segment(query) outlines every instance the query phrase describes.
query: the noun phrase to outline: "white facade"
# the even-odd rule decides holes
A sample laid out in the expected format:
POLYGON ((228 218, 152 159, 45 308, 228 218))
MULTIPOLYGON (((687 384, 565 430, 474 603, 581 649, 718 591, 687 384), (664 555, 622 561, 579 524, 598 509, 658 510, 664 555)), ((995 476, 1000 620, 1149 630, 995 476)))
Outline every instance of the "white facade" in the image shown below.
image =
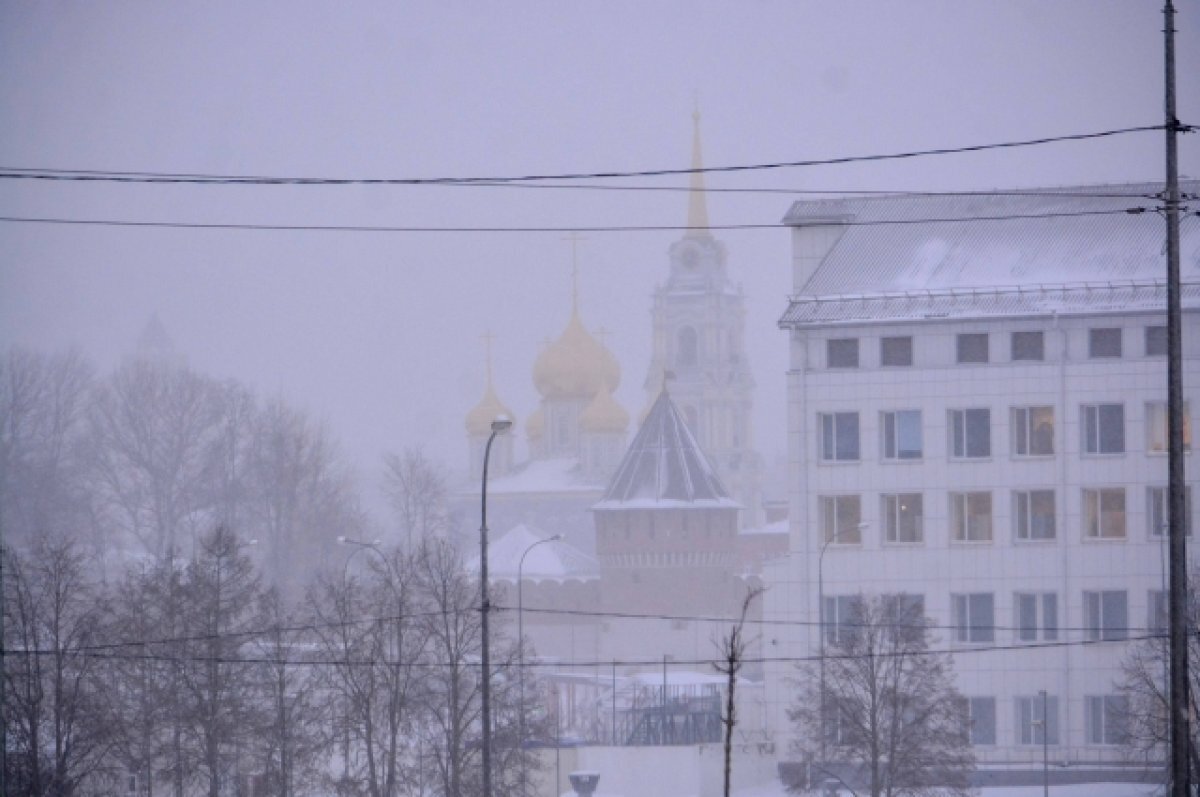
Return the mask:
MULTIPOLYGON (((1041 732, 1031 724, 1040 689, 1050 697, 1050 762, 1074 766, 1129 765, 1129 754, 1108 732, 1103 699, 1115 697, 1130 640, 1159 630, 1156 604, 1166 585, 1162 502, 1166 499, 1164 290, 1153 269, 1162 263, 1152 231, 1121 218, 1103 249, 1073 246, 1078 263, 1060 262, 1055 286, 1037 284, 1032 262, 1076 234, 1012 226, 980 231, 929 224, 920 232, 831 226, 829 220, 947 214, 909 197, 834 203, 800 203, 793 209, 795 296, 780 325, 790 333, 789 399, 790 557, 769 570, 766 618, 793 622, 771 630, 778 659, 804 659, 818 654, 819 596, 825 598, 827 634, 843 599, 860 594, 919 594, 934 629, 932 648, 952 651, 959 690, 976 702, 975 751, 981 767, 1041 767, 1041 732), (851 291, 835 293, 839 268, 857 262, 851 291), (865 260, 872 251, 890 253, 895 262, 881 266, 865 260)), ((1184 394, 1193 415, 1200 399, 1200 290, 1184 291, 1184 394)), ((784 741, 792 733, 785 712, 794 699, 793 665, 782 661, 767 668, 774 726, 784 741)), ((1185 238, 1184 281, 1200 276, 1200 241, 1185 238)), ((1197 480, 1194 453, 1184 465, 1192 493, 1197 480)))

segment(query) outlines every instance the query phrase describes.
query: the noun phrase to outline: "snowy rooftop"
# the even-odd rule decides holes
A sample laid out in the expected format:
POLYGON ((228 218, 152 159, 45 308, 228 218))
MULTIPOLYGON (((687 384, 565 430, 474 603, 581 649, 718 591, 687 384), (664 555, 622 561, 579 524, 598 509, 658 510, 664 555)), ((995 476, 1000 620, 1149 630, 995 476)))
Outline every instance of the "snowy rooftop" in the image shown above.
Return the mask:
MULTIPOLYGON (((548 541, 549 535, 523 524, 518 524, 504 534, 490 542, 488 552, 489 581, 506 580, 516 582, 519 574, 524 580, 536 582, 545 581, 590 580, 598 577, 599 565, 596 559, 562 540, 548 541), (522 568, 521 561, 523 555, 525 560, 522 568)), ((478 571, 479 559, 477 555, 467 565, 473 571, 478 571)))
POLYGON ((613 477, 602 500, 592 508, 599 510, 641 508, 655 509, 670 508, 737 508, 738 504, 730 499, 718 476, 667 393, 664 389, 651 408, 613 477))
MULTIPOLYGON (((1153 196, 1163 188, 1155 183, 1002 192, 984 195, 896 195, 795 202, 783 222, 795 226, 842 222, 846 224, 838 241, 803 287, 797 301, 818 296, 824 297, 885 294, 902 296, 955 290, 1020 286, 1152 282, 1165 279, 1164 222, 1155 212, 1128 213, 1132 208, 1151 210, 1162 203, 1153 196)), ((1182 278, 1186 282, 1200 279, 1200 223, 1191 216, 1181 223, 1182 278)), ((1183 180, 1181 190, 1189 195, 1200 191, 1200 180, 1183 180)))

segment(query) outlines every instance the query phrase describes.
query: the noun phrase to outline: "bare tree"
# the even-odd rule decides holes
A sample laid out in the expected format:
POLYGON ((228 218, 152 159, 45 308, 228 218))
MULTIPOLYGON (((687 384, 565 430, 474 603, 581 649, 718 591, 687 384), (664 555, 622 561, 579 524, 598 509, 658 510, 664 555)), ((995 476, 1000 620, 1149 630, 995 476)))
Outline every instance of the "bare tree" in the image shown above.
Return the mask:
POLYGON ((745 625, 748 613, 753 602, 766 590, 762 587, 755 587, 749 590, 743 601, 739 618, 727 635, 719 641, 718 646, 722 661, 714 664, 715 670, 727 676, 726 706, 722 719, 724 730, 724 771, 723 794, 727 797, 731 794, 732 752, 732 739, 737 720, 736 715, 735 690, 738 674, 742 669, 748 644, 745 634, 745 625))
POLYGON ((335 698, 332 710, 342 736, 341 741, 342 773, 338 791, 358 794, 364 789, 371 797, 392 797, 405 785, 420 778, 419 752, 410 745, 417 736, 424 675, 422 656, 425 643, 424 626, 416 620, 415 576, 410 558, 399 551, 388 554, 374 548, 380 556, 366 559, 363 579, 342 570, 336 574, 327 573, 310 593, 315 632, 323 658, 336 664, 324 670, 324 685, 335 698))
POLYGON ((261 594, 258 576, 236 535, 229 528, 219 527, 201 538, 195 559, 187 566, 185 586, 187 628, 180 679, 183 695, 183 723, 190 747, 194 750, 198 769, 206 781, 209 797, 219 797, 229 776, 238 769, 237 753, 246 741, 249 729, 260 724, 253 711, 260 705, 256 698, 252 664, 246 663, 243 652, 247 647, 247 632, 253 630, 254 611, 261 594))
POLYGON ((90 413, 92 463, 100 505, 111 525, 134 539, 144 550, 161 561, 177 554, 184 535, 195 535, 212 525, 212 490, 205 478, 211 471, 212 452, 221 442, 224 393, 219 384, 177 365, 146 360, 132 360, 121 367, 97 390, 90 413))
POLYGON ((88 579, 89 566, 74 540, 37 539, 26 557, 4 548, 3 620, 6 633, 3 702, 6 743, 5 756, 5 782, 10 794, 68 796, 76 794, 87 779, 100 771, 110 746, 106 707, 97 678, 98 664, 90 649, 101 634, 105 608, 99 587, 88 579))
POLYGON ((90 528, 90 502, 86 489, 81 453, 81 440, 88 397, 92 382, 92 370, 76 350, 49 356, 13 349, 0 362, 0 524, 10 545, 26 545, 40 537, 83 536, 90 528))
MULTIPOLYGON (((1127 737, 1126 743, 1131 753, 1148 763, 1166 758, 1168 748, 1169 716, 1168 649, 1166 605, 1155 620, 1160 626, 1155 633, 1131 645, 1122 664, 1123 675, 1119 687, 1125 703, 1125 716, 1115 716, 1127 737)), ((1190 716, 1200 716, 1200 672, 1195 664, 1200 661, 1200 636, 1196 632, 1200 619, 1200 601, 1194 587, 1197 578, 1194 573, 1189 579, 1191 586, 1187 597, 1189 708, 1190 716)), ((1200 776, 1200 728, 1194 721, 1190 726, 1192 735, 1189 751, 1193 782, 1200 776)))
POLYGON ((322 726, 329 719, 330 707, 320 691, 320 682, 316 673, 303 660, 306 635, 294 628, 294 615, 286 611, 277 591, 269 590, 261 597, 255 623, 261 630, 251 648, 257 652, 256 676, 262 709, 254 713, 257 722, 254 744, 261 767, 265 792, 276 797, 289 797, 312 792, 318 782, 327 738, 322 726))
POLYGON ((447 494, 445 473, 425 456, 420 447, 409 447, 402 454, 388 453, 384 455, 383 490, 394 512, 403 546, 414 552, 424 538, 442 535, 446 528, 447 494))
POLYGON ((247 520, 263 546, 262 556, 268 580, 279 589, 284 598, 292 598, 302 594, 308 574, 317 569, 332 538, 361 523, 349 476, 337 461, 334 445, 324 430, 279 399, 266 404, 257 414, 248 444, 243 483, 243 495, 247 520))
POLYGON ((814 768, 824 778, 835 778, 850 787, 865 788, 872 797, 900 795, 967 795, 975 760, 969 746, 969 718, 966 702, 954 686, 950 656, 930 651, 928 621, 923 617, 918 603, 901 596, 876 596, 859 600, 849 623, 838 629, 837 638, 826 648, 824 690, 817 666, 802 666, 800 699, 788 713, 800 732, 802 751, 815 758, 823 735, 826 748, 833 751, 834 761, 817 761, 814 768))

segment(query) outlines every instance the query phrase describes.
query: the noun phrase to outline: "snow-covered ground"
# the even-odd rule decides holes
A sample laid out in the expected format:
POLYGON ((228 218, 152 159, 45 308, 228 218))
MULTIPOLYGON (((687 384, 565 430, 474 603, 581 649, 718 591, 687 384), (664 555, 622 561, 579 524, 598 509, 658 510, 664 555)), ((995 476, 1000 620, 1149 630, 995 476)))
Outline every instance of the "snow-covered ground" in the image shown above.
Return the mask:
MULTIPOLYGON (((1051 785, 1049 792, 1052 797, 1154 797, 1162 794, 1161 786, 1142 784, 1116 783, 1091 783, 1093 784, 1051 785)), ((978 791, 979 797, 1043 797, 1043 787, 1039 785, 1015 787, 994 787, 984 788, 978 791)), ((734 791, 734 797, 795 797, 784 790, 782 785, 775 784, 734 791)), ((697 797, 694 795, 673 795, 667 792, 658 792, 659 797, 697 797)), ((598 792, 593 797, 625 797, 621 795, 598 792)), ((802 797, 819 797, 817 792, 809 792, 802 797)), ((561 797, 574 797, 573 792, 565 792, 561 797)))

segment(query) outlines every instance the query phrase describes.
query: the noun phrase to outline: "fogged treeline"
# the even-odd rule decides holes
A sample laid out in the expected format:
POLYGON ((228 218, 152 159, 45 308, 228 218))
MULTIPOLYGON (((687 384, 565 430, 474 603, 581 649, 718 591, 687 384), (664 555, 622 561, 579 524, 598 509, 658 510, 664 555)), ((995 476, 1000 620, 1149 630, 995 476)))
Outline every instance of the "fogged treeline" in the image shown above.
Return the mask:
MULTIPOLYGON (((362 794, 377 797, 413 792, 462 796, 479 792, 479 586, 445 532, 445 482, 441 471, 416 451, 385 457, 384 481, 403 546, 336 546, 335 536, 367 539, 371 525, 359 506, 356 488, 324 430, 281 400, 261 401, 242 385, 207 378, 168 358, 134 358, 102 379, 77 352, 46 355, 15 350, 5 355, 0 390, 0 519, 4 530, 4 793, 40 795, 111 794, 362 794)), ((499 790, 513 786, 525 748, 517 739, 518 711, 524 711, 527 737, 540 736, 548 719, 531 678, 524 707, 516 698, 518 645, 499 616, 493 643, 494 778, 499 790)))

